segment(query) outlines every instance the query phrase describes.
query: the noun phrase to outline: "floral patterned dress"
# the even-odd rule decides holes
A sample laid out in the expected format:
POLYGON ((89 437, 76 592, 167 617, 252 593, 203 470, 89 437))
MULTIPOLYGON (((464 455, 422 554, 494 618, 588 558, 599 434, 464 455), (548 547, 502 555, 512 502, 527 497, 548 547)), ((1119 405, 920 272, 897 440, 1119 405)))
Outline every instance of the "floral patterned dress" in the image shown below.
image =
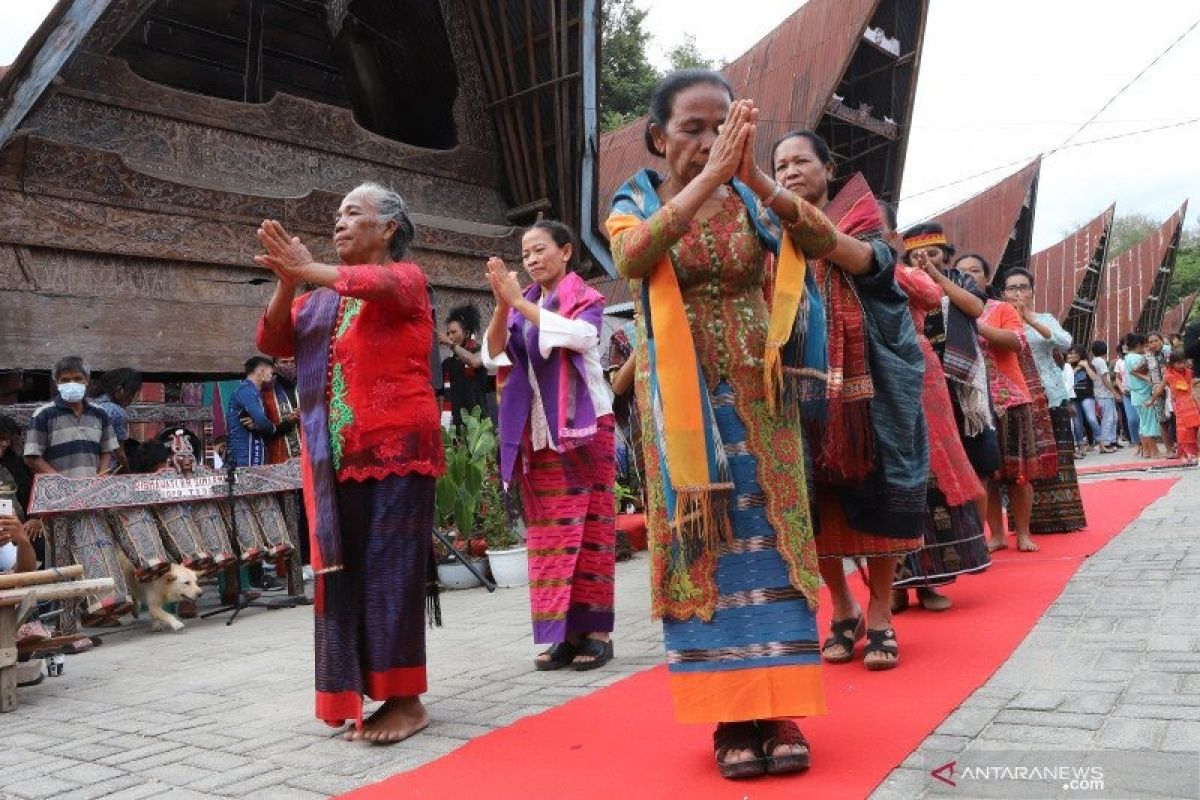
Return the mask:
POLYGON ((671 687, 677 718, 685 722, 712 722, 807 716, 824 713, 815 611, 801 591, 794 587, 778 544, 783 537, 802 541, 803 569, 815 578, 816 565, 799 423, 768 411, 763 377, 771 282, 770 263, 741 200, 733 193, 708 220, 693 220, 682 234, 663 224, 667 214, 656 214, 613 243, 614 256, 623 274, 639 274, 640 266, 661 257, 663 241, 671 241, 669 254, 685 305, 691 332, 735 486, 730 506, 733 535, 716 553, 716 562, 691 572, 687 582, 715 582, 718 595, 712 619, 664 617, 665 597, 678 609, 681 595, 703 595, 697 586, 667 585, 665 567, 671 556, 659 453, 654 448, 654 419, 648 394, 650 379, 640 280, 632 280, 638 320, 636 393, 646 446, 647 523, 650 529, 654 614, 663 617, 671 687))

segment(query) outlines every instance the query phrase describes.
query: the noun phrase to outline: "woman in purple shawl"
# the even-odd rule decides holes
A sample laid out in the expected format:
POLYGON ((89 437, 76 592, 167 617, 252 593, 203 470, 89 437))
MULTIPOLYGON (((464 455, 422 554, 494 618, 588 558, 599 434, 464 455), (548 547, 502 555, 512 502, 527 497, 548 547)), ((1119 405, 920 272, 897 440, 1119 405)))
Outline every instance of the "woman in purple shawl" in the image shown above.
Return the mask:
POLYGON ((526 525, 534 641, 552 645, 534 660, 537 670, 552 670, 570 666, 577 670, 597 669, 613 657, 611 634, 614 619, 615 507, 612 489, 615 476, 615 450, 611 392, 605 380, 599 350, 604 298, 570 269, 576 253, 573 232, 561 222, 546 220, 535 223, 522 237, 522 260, 532 284, 522 292, 515 273, 495 256, 487 262, 487 277, 497 304, 483 344, 483 364, 501 370, 500 431, 501 476, 507 485, 516 477, 521 487, 526 525))

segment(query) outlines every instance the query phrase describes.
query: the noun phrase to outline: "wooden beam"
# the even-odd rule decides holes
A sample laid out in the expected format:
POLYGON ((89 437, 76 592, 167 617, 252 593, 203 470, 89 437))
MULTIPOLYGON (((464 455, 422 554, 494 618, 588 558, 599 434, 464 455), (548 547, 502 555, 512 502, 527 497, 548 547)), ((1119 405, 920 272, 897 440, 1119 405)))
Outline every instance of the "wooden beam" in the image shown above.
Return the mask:
POLYGON ((73 54, 109 5, 112 0, 75 0, 30 59, 22 74, 17 76, 11 85, 12 89, 0 114, 0 148, 9 140, 73 54))

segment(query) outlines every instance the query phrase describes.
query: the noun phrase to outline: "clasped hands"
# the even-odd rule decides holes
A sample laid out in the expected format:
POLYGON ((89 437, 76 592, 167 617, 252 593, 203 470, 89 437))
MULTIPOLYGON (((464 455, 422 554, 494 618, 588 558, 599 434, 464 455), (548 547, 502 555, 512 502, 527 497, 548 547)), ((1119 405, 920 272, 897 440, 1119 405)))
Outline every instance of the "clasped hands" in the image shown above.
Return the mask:
POLYGON ((315 262, 311 253, 298 237, 290 236, 279 222, 274 220, 264 220, 257 232, 257 237, 266 250, 266 254, 255 256, 254 262, 271 270, 283 284, 295 287, 305 282, 305 268, 315 262))
POLYGON ((748 186, 761 198, 765 198, 774 191, 776 181, 758 168, 755 159, 755 150, 759 110, 749 98, 732 101, 726 120, 718 129, 718 134, 710 149, 708 161, 701 174, 708 177, 718 184, 724 184, 736 177, 748 186))
POLYGON ((510 271, 502 259, 493 255, 486 263, 486 279, 492 291, 498 308, 511 309, 520 303, 524 298, 522 290, 515 271, 510 271))

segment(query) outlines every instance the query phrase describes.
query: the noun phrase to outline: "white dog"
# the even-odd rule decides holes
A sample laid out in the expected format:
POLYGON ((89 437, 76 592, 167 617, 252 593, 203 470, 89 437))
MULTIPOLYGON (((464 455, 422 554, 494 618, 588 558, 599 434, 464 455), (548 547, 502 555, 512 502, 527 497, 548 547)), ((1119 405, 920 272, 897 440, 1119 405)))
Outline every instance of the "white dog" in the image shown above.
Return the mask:
POLYGON ((198 577, 195 571, 177 564, 172 564, 169 571, 149 582, 141 582, 136 579, 132 564, 121 554, 120 559, 127 583, 134 597, 135 605, 133 614, 137 618, 140 602, 145 602, 152 622, 152 630, 160 631, 167 627, 174 632, 184 628, 184 623, 175 616, 164 609, 164 604, 186 600, 194 601, 202 596, 203 590, 198 583, 198 577))

